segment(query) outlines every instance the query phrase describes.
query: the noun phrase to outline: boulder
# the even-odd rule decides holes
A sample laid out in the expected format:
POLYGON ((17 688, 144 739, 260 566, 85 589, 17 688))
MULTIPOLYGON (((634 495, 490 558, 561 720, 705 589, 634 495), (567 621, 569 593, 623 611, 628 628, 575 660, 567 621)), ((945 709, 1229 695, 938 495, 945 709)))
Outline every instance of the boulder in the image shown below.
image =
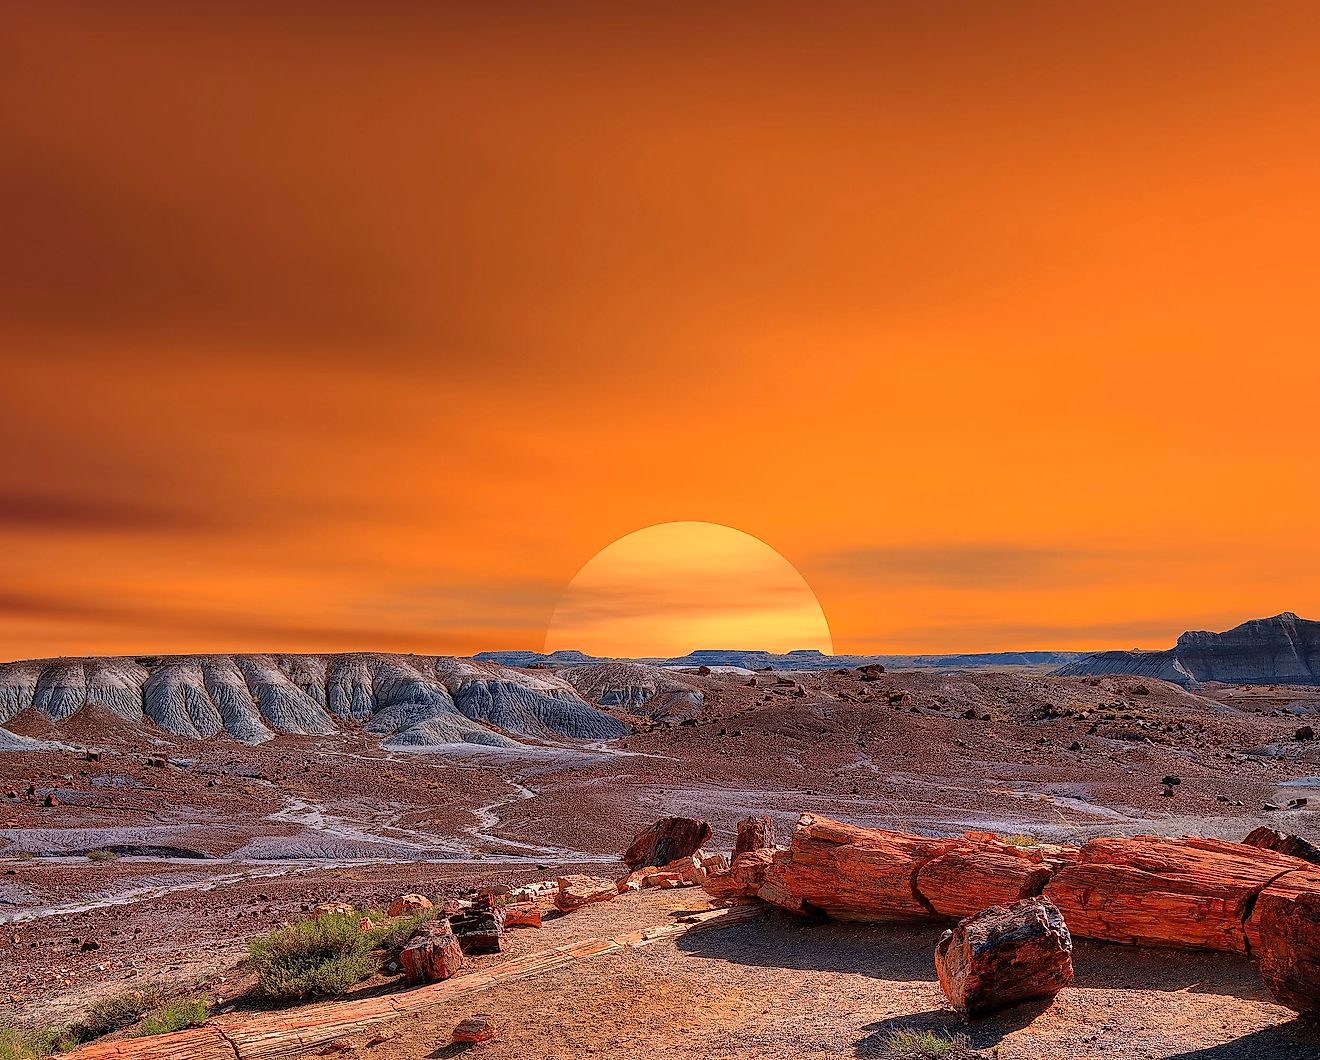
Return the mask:
POLYGON ((1257 898, 1246 927, 1252 953, 1257 959, 1263 981, 1276 1000, 1313 1021, 1320 1021, 1320 869, 1302 866, 1273 880, 1257 898))
POLYGON ((466 1018, 456 1025, 452 1033, 452 1041, 459 1043, 477 1043, 494 1039, 497 1035, 498 1031, 497 1025, 491 1016, 483 1013, 479 1013, 466 1018))
POLYGON ((1053 996, 1073 979, 1072 941, 1062 915, 1052 903, 1042 898, 1029 898, 1007 906, 994 906, 961 921, 956 927, 944 933, 935 950, 935 966, 942 989, 958 1013, 972 1019, 1027 1000, 1053 996))
POLYGON ((1298 836, 1286 834, 1262 825, 1249 833, 1243 840, 1244 844, 1272 851, 1300 859, 1315 865, 1320 865, 1320 848, 1298 836))
POLYGON ((505 927, 525 926, 540 928, 542 924, 542 916, 540 908, 536 902, 531 901, 506 904, 502 908, 505 927))
POLYGON ((768 815, 750 816, 740 821, 737 827, 737 835, 733 851, 734 858, 747 851, 776 847, 776 837, 773 819, 768 815))
POLYGON ((457 939, 444 921, 433 921, 422 925, 409 939, 402 949, 400 955, 400 962, 410 983, 435 982, 446 980, 461 970, 464 964, 463 952, 457 939))
POLYGON ((698 855, 693 855, 678 859, 664 866, 640 868, 630 873, 618 882, 617 888, 620 893, 646 888, 660 887, 698 886, 704 883, 708 875, 703 863, 703 859, 698 855))
POLYGON ((456 937, 465 956, 469 956, 501 952, 502 948, 505 920, 503 909, 473 909, 448 919, 449 928, 456 937))
POLYGON ((388 908, 388 915, 394 917, 413 914, 433 909, 433 903, 424 896, 410 893, 401 896, 395 899, 388 908))
POLYGON ((1297 860, 1270 851, 1219 840, 1191 837, 1176 839, 1147 837, 1092 839, 1081 848, 1074 863, 1061 867, 1043 892, 1058 907, 1075 936, 1142 945, 1212 949, 1242 954, 1248 952, 1243 923, 1258 893, 1280 874, 1298 866, 1297 860))
POLYGON ((623 856, 624 863, 632 870, 646 866, 664 866, 675 860, 695 854, 710 838, 712 833, 708 822, 682 817, 670 817, 658 821, 639 833, 623 856))
POLYGON ((555 899, 556 908, 564 912, 576 910, 586 905, 613 900, 619 892, 615 881, 581 874, 571 874, 558 879, 558 892, 555 899))
POLYGON ((730 866, 730 861, 728 856, 721 852, 708 853, 700 850, 697 855, 702 869, 708 874, 714 872, 726 872, 730 866))

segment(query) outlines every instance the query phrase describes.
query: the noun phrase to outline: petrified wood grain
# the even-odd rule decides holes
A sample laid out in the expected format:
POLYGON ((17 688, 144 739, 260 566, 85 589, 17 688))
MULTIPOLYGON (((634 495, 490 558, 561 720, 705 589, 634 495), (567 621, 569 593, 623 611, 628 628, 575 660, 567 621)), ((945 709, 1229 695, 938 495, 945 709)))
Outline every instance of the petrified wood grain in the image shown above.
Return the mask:
POLYGON ((1258 961, 1262 979, 1277 1001, 1314 1021, 1320 1021, 1320 869, 1307 865, 1281 875, 1262 891, 1256 901, 1246 927, 1252 953, 1258 961))
POLYGON ((657 821, 638 834, 622 857, 629 870, 633 870, 646 866, 664 866, 676 860, 694 855, 710 838, 712 833, 710 825, 704 821, 683 817, 669 817, 657 821))
POLYGON ((917 890, 936 913, 950 917, 966 917, 992 906, 1010 905, 1024 898, 1040 895, 1053 872, 1041 859, 999 844, 986 843, 980 846, 956 847, 930 861, 919 869, 916 879, 917 890))
POLYGON ((1180 839, 1137 837, 1091 840, 1080 850, 1077 862, 1063 867, 1046 886, 1044 894, 1059 907, 1073 935, 1124 943, 1247 952, 1244 922, 1257 895, 1280 874, 1296 868, 1299 862, 1283 855, 1224 841, 1191 837, 1180 839))

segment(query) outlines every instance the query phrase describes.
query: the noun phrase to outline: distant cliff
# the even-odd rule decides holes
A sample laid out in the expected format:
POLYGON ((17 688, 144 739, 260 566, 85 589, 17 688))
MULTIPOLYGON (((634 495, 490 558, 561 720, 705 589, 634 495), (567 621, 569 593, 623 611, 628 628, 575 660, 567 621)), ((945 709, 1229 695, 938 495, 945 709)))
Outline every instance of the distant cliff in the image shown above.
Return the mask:
POLYGON ((1303 619, 1288 611, 1275 617, 1248 621, 1224 633, 1193 631, 1182 634, 1173 648, 1159 651, 1109 651, 1089 654, 1064 665, 1055 672, 1062 677, 1115 674, 1143 676, 1187 685, 1202 682, 1257 684, 1320 684, 1320 622, 1303 619))
MULTIPOLYGON (((784 653, 738 649, 701 649, 679 657, 634 660, 657 666, 691 667, 708 666, 734 666, 750 669, 820 670, 878 663, 892 669, 953 669, 1014 666, 1058 666, 1081 657, 1079 652, 1049 650, 937 655, 827 655, 813 649, 802 649, 784 653)), ((523 667, 541 663, 553 666, 615 661, 604 657, 588 656, 578 651, 558 651, 546 654, 523 650, 481 652, 475 656, 476 660, 523 667)))

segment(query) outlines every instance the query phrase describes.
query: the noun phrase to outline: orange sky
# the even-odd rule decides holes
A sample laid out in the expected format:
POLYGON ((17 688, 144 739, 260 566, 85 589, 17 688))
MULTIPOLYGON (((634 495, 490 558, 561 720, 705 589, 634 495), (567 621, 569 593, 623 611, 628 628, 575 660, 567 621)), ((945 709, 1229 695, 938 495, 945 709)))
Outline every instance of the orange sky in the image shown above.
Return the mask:
POLYGON ((712 5, 103 3, 9 2, 0 22, 0 656, 199 650, 539 648, 562 588, 600 547, 649 523, 700 519, 740 528, 779 549, 816 589, 839 652, 1165 646, 1183 628, 1217 628, 1287 609, 1320 618, 1320 63, 1320 6, 1312 4, 800 4, 712 5))

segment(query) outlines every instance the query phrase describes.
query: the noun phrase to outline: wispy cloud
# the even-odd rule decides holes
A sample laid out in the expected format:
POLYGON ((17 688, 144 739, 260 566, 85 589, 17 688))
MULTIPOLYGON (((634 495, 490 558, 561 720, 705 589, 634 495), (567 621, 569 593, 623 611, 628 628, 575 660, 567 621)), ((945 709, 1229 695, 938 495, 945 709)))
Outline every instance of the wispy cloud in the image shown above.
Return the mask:
POLYGON ((1138 566, 1143 558, 1129 552, 1000 543, 919 544, 838 549, 820 555, 814 568, 828 575, 864 582, 880 582, 897 586, 934 586, 971 589, 991 589, 1086 584, 1112 575, 1121 568, 1138 566))

